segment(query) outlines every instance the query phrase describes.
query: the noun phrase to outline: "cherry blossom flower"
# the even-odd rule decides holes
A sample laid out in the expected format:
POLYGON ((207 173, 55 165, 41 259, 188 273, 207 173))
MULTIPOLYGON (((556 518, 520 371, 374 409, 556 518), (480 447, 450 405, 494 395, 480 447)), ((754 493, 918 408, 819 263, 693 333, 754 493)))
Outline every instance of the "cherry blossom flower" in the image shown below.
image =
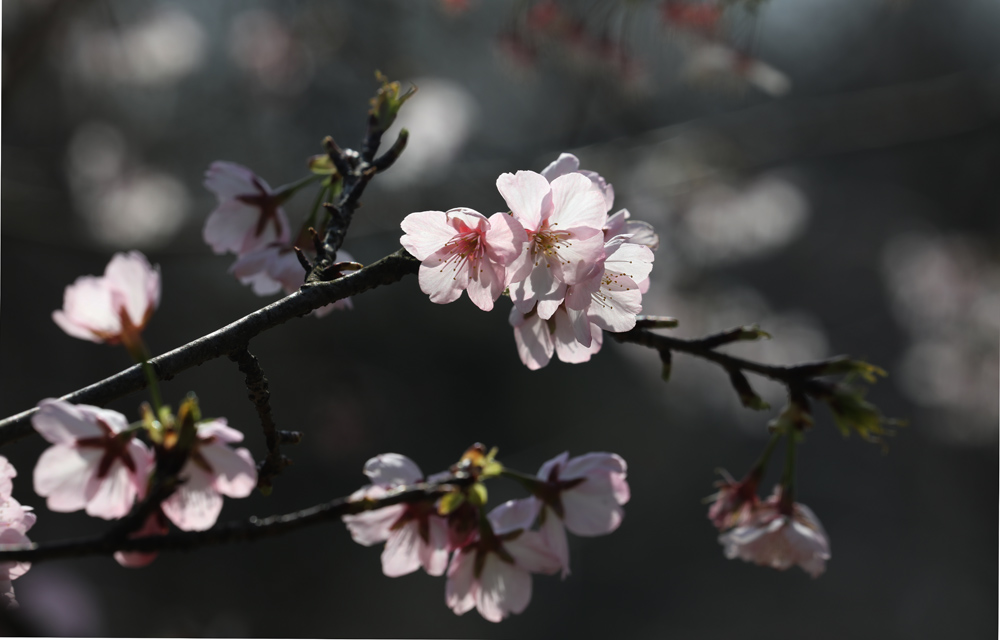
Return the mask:
MULTIPOLYGON (((161 509, 157 509, 147 517, 142 527, 127 536, 131 539, 161 535, 166 535, 169 531, 165 517, 161 509)), ((114 558, 121 566, 129 568, 141 568, 147 566, 157 558, 158 552, 119 551, 114 553, 114 558)))
POLYGON ((446 603, 456 614, 462 615, 475 607, 486 620, 498 623, 510 613, 522 613, 530 601, 532 592, 531 572, 550 574, 559 570, 560 562, 547 547, 541 534, 529 530, 533 518, 515 500, 496 507, 486 516, 491 528, 482 531, 474 541, 456 552, 448 568, 446 590, 446 603))
POLYGON ((234 498, 242 498, 250 495, 257 483, 256 467, 249 451, 245 448, 233 449, 226 444, 241 442, 244 438, 242 433, 228 426, 224 417, 198 423, 196 440, 186 462, 179 475, 182 482, 175 492, 162 504, 163 513, 180 529, 188 531, 199 531, 207 529, 214 525, 222 509, 223 495, 234 498))
POLYGON ((627 331, 635 327, 636 315, 642 311, 641 301, 642 295, 638 282, 648 280, 654 257, 652 251, 646 246, 629 242, 625 236, 615 236, 605 244, 606 257, 590 278, 576 285, 568 287, 565 302, 567 308, 585 310, 589 320, 602 329, 613 332, 627 331))
POLYGON ((219 205, 208 217, 203 233, 204 240, 210 245, 215 253, 233 252, 241 255, 275 242, 287 242, 289 238, 289 226, 286 215, 281 206, 282 198, 271 189, 267 183, 246 167, 231 162, 217 161, 210 166, 205 176, 205 186, 218 197, 219 205))
POLYGON ((63 309, 53 312, 53 319, 59 327, 71 336, 94 342, 112 344, 124 343, 130 349, 140 344, 140 335, 158 305, 160 297, 160 278, 159 267, 151 267, 145 256, 137 251, 115 254, 107 266, 103 277, 91 276, 82 276, 65 289, 63 309))
POLYGON ((506 286, 506 266, 520 255, 522 246, 528 240, 525 231, 513 217, 500 213, 495 214, 488 219, 476 211, 465 208, 456 208, 446 212, 430 211, 411 213, 400 223, 405 233, 400 240, 404 248, 422 262, 418 276, 421 290, 430 296, 432 302, 443 304, 455 301, 465 289, 471 301, 485 311, 489 311, 506 286))
POLYGON ((563 579, 569 574, 569 557, 566 529, 577 535, 591 537, 609 534, 619 527, 624 515, 622 506, 630 500, 630 489, 626 480, 627 468, 625 461, 617 454, 595 452, 572 458, 565 452, 543 464, 537 475, 547 483, 525 502, 525 509, 534 508, 541 517, 541 531, 548 546, 560 561, 563 579))
POLYGON ((569 309, 563 304, 558 304, 555 311, 549 319, 543 319, 535 309, 525 315, 521 313, 516 306, 511 309, 509 316, 509 322, 514 329, 515 341, 520 359, 531 370, 537 370, 547 365, 555 353, 561 361, 574 364, 589 361, 590 357, 601 349, 603 338, 603 333, 600 328, 590 322, 585 311, 569 309))
POLYGON ((507 267, 507 279, 512 299, 520 312, 526 315, 539 300, 559 302, 564 297, 566 285, 575 284, 589 276, 597 263, 604 257, 603 231, 607 210, 603 193, 586 177, 577 173, 567 173, 548 182, 544 176, 530 171, 520 171, 516 174, 504 173, 497 179, 497 186, 514 216, 527 232, 528 239, 520 255, 507 267))
POLYGON ((53 511, 68 512, 85 509, 88 515, 108 519, 117 519, 128 513, 136 499, 140 499, 145 495, 148 480, 154 464, 152 451, 130 431, 127 419, 118 412, 87 405, 76 405, 57 399, 47 399, 40 402, 38 412, 31 418, 34 429, 53 445, 43 452, 34 470, 34 486, 36 493, 47 498, 47 507, 53 511))
MULTIPOLYGON (((287 243, 276 242, 240 255, 229 271, 244 285, 250 285, 254 293, 260 296, 268 296, 283 290, 285 294, 289 295, 299 290, 305 279, 305 272, 295 253, 293 246, 287 243)), ((349 297, 316 309, 312 314, 320 318, 335 309, 351 309, 353 305, 349 297)), ((338 261, 353 262, 353 257, 344 250, 338 250, 338 261)))
POLYGON ((571 153, 561 153, 559 157, 542 170, 541 175, 547 179, 550 183, 558 177, 572 173, 577 173, 587 177, 602 194, 605 198, 606 212, 613 208, 614 196, 614 188, 601 175, 593 171, 579 169, 579 159, 571 153))
MULTIPOLYGON (((422 566, 429 575, 443 575, 448 563, 448 543, 449 533, 447 519, 438 515, 435 505, 421 502, 396 505, 343 517, 353 539, 364 546, 386 542, 381 558, 383 573, 390 578, 410 574, 422 566)), ((418 482, 423 479, 423 473, 412 460, 399 454, 387 453, 366 461, 364 472, 376 484, 368 485, 355 493, 354 498, 378 498, 385 495, 393 488, 418 482)))
POLYGON ((652 225, 644 221, 632 220, 629 212, 624 208, 609 216, 603 229, 605 242, 610 241, 614 236, 625 235, 628 242, 645 246, 655 252, 659 246, 659 238, 652 225))
POLYGON ((817 517, 807 506, 797 503, 788 508, 783 507, 777 492, 755 509, 747 522, 720 535, 719 542, 723 545, 725 556, 730 559, 737 558, 760 565, 785 570, 795 564, 815 578, 824 573, 826 561, 830 559, 830 548, 827 535, 817 517))
POLYGON ((719 490, 712 498, 713 502, 707 515, 714 525, 721 530, 725 530, 745 524, 749 521, 755 510, 759 505, 759 500, 756 493, 761 471, 755 470, 748 475, 744 480, 738 482, 723 470, 724 479, 717 483, 719 490))
MULTIPOLYGON (((24 506, 12 497, 12 480, 17 474, 16 470, 5 457, 0 456, 0 545, 25 545, 31 542, 25 533, 35 524, 36 518, 30 507, 24 506)), ((14 596, 12 581, 27 572, 31 565, 27 562, 2 562, 0 566, 0 600, 6 608, 14 608, 18 606, 14 596)))

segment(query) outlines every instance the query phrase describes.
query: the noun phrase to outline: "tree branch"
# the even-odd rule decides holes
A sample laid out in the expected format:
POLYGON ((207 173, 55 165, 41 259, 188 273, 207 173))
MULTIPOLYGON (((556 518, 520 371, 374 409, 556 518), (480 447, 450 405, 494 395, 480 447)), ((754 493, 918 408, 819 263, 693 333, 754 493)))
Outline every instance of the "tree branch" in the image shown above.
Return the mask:
POLYGON ((8 546, 0 554, 0 562, 17 561, 39 562, 45 560, 96 555, 110 555, 117 551, 131 551, 148 552, 172 550, 187 550, 239 541, 251 541, 279 535, 324 522, 338 520, 343 516, 405 503, 435 500, 461 486, 466 486, 476 480, 472 476, 458 475, 440 482, 410 485, 382 498, 353 500, 343 497, 296 512, 262 518, 251 517, 248 521, 233 521, 202 532, 182 532, 159 536, 125 539, 118 536, 106 535, 82 539, 47 543, 35 543, 18 547, 8 546))
POLYGON ((685 339, 656 334, 641 326, 649 324, 644 317, 638 316, 636 329, 621 333, 608 333, 611 337, 619 342, 638 344, 657 350, 666 363, 670 361, 669 353, 675 351, 689 354, 718 364, 726 370, 731 379, 739 382, 733 384, 745 405, 750 406, 748 399, 753 392, 740 372, 748 371, 776 381, 788 387, 790 392, 804 393, 823 400, 829 399, 834 394, 834 384, 816 380, 815 376, 828 375, 828 369, 845 361, 845 357, 841 356, 820 361, 789 366, 764 364, 716 351, 717 346, 743 340, 753 339, 764 334, 755 328, 738 328, 697 339, 685 339))
POLYGON ((280 453, 280 445, 284 443, 295 444, 301 441, 302 434, 298 432, 278 430, 274 422, 269 401, 270 396, 267 379, 257 359, 244 347, 228 355, 230 359, 237 363, 240 371, 245 375, 245 383, 248 390, 248 398, 253 402, 260 420, 268 453, 264 460, 257 463, 258 479, 257 487, 266 493, 270 492, 273 477, 292 461, 280 453))
MULTIPOLYGON (((419 262, 402 249, 364 268, 336 280, 305 285, 297 292, 252 313, 216 331, 150 360, 159 380, 169 380, 182 371, 245 347, 250 340, 264 331, 297 317, 303 316, 322 306, 376 287, 397 282, 405 275, 418 273, 419 262)), ((71 403, 101 405, 145 388, 147 383, 140 365, 135 365, 111 377, 60 398, 71 403)), ((38 408, 33 408, 0 421, 0 445, 16 441, 33 433, 30 420, 38 408)))

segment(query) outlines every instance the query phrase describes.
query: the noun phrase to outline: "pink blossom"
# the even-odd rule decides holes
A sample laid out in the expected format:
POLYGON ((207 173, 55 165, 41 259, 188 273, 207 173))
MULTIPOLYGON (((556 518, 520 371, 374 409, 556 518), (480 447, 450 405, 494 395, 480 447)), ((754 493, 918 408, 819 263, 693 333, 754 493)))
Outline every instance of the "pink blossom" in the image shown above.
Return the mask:
POLYGON ((526 315, 520 313, 517 307, 512 307, 509 316, 509 322, 514 329, 515 341, 520 359, 530 370, 536 370, 546 366, 554 353, 562 362, 577 363, 589 361, 590 357, 599 351, 602 345, 603 334, 600 328, 590 322, 585 311, 569 309, 563 304, 558 304, 550 319, 543 319, 535 309, 526 315))
POLYGON ((162 504, 163 513, 180 529, 188 531, 199 531, 207 529, 214 525, 222 509, 223 495, 234 498, 242 498, 250 495, 257 483, 257 473, 255 464, 248 450, 244 448, 232 449, 227 444, 241 442, 244 438, 242 433, 228 426, 224 417, 198 423, 196 440, 186 462, 179 475, 182 482, 175 492, 162 504))
POLYGON ((566 529, 577 535, 590 537, 609 534, 619 527, 624 515, 622 506, 630 500, 630 489, 626 480, 627 466, 622 457, 612 453, 591 453, 572 458, 565 452, 543 464, 537 475, 546 483, 526 504, 525 509, 530 509, 533 504, 536 511, 541 510, 541 532, 554 555, 559 558, 564 579, 569 573, 569 558, 566 529))
POLYGON ((655 252, 659 246, 659 237, 652 225, 643 221, 632 220, 629 212, 624 208, 609 216, 604 227, 604 237, 606 243, 616 236, 623 235, 627 236, 628 242, 645 246, 655 252))
POLYGON ((528 239, 520 255, 507 267, 507 279, 512 299, 520 312, 526 315, 538 301, 560 301, 565 293, 565 287, 585 279, 604 256, 602 228, 607 217, 604 196, 589 179, 577 173, 569 173, 556 178, 550 183, 542 175, 528 171, 520 171, 516 174, 505 173, 498 178, 497 186, 514 216, 527 232, 528 239))
MULTIPOLYGON (((287 296, 295 292, 304 284, 306 274, 294 251, 294 247, 287 243, 275 242, 241 255, 229 269, 243 285, 250 285, 254 293, 260 296, 268 296, 283 290, 287 296)), ((317 317, 321 317, 336 309, 349 309, 353 306, 349 297, 317 309, 312 313, 317 317)), ((354 261, 353 257, 341 249, 338 253, 338 260, 346 262, 354 261)))
POLYGON ((528 240, 524 230, 513 217, 498 212, 488 219, 476 211, 464 207, 445 211, 426 211, 409 214, 400 224, 405 233, 400 240, 402 245, 421 262, 418 278, 421 290, 430 296, 432 302, 443 304, 455 301, 465 289, 472 303, 488 312, 506 287, 506 266, 521 254, 522 245, 528 240))
MULTIPOLYGON (((31 542, 25 533, 35 524, 36 518, 30 507, 22 505, 11 496, 12 480, 17 474, 16 470, 5 457, 0 456, 0 545, 27 545, 31 542)), ((8 608, 14 608, 18 606, 14 596, 12 581, 27 572, 31 565, 27 562, 2 562, 0 566, 0 601, 8 608)))
POLYGON ((720 535, 719 542, 723 545, 725 556, 730 559, 737 558, 760 565, 773 567, 782 571, 796 564, 815 578, 825 572, 825 562, 831 558, 828 537, 817 517, 807 506, 796 503, 791 507, 791 513, 786 513, 777 492, 755 509, 747 522, 720 535))
POLYGON ((759 504, 757 490, 760 474, 760 470, 754 470, 744 480, 737 482, 723 470, 724 480, 718 481, 719 492, 712 497, 713 501, 708 513, 709 518, 718 529, 725 530, 748 523, 759 504))
MULTIPOLYGON (((343 517, 353 539, 366 547, 386 541, 381 558, 383 573, 390 578, 411 573, 422 566, 429 575, 443 575, 448 563, 448 544, 449 532, 447 519, 437 515, 435 505, 426 503, 394 505, 343 517)), ((356 492, 354 498, 380 498, 393 488, 420 482, 424 475, 412 460, 399 454, 390 453, 377 456, 366 462, 364 472, 375 484, 369 485, 356 492)))
POLYGON ((160 278, 159 267, 151 267, 145 256, 137 251, 115 254, 107 266, 103 277, 83 276, 65 289, 63 309, 53 312, 53 319, 60 328, 73 337, 110 344, 124 343, 128 347, 139 344, 139 335, 148 322, 159 303, 160 293, 160 278))
POLYGON ((33 427, 52 445, 42 453, 34 470, 34 488, 39 495, 47 498, 47 507, 53 511, 68 512, 85 509, 88 515, 108 519, 120 518, 129 512, 134 502, 145 495, 148 480, 154 464, 152 453, 146 445, 134 437, 126 418, 118 412, 87 405, 74 405, 58 399, 47 399, 40 402, 38 411, 32 418, 33 427))
POLYGON ((547 547, 540 533, 528 530, 532 522, 531 514, 513 500, 496 508, 487 515, 490 527, 471 543, 456 552, 448 568, 446 590, 446 604, 459 616, 475 608, 487 620, 498 623, 510 613, 522 613, 530 601, 532 592, 531 572, 550 574, 559 570, 560 563, 547 547))
POLYGON ((275 242, 287 242, 289 238, 289 226, 286 215, 281 207, 282 198, 272 191, 268 184, 246 167, 230 162, 216 161, 210 166, 205 176, 205 186, 218 197, 219 205, 208 217, 203 234, 204 239, 216 253, 234 252, 241 255, 275 242))
MULTIPOLYGON (((128 539, 133 539, 154 536, 166 535, 169 531, 167 523, 163 513, 160 509, 156 509, 147 518, 142 527, 128 535, 128 539)), ((158 555, 158 552, 119 551, 114 553, 114 558, 121 566, 129 568, 141 568, 147 566, 155 560, 158 555)))
POLYGON ((606 258, 591 277, 576 285, 568 287, 565 302, 567 308, 584 309, 589 320, 602 329, 613 332, 627 331, 635 327, 636 315, 642 311, 641 301, 642 295, 638 282, 648 279, 654 257, 652 251, 645 246, 628 242, 626 236, 615 236, 605 244, 606 258))
MULTIPOLYGON (((658 248, 660 240, 658 235, 650 223, 630 219, 630 214, 625 208, 608 217, 604 230, 606 243, 616 236, 625 236, 628 243, 642 245, 655 252, 658 248)), ((639 290, 643 295, 649 290, 650 282, 648 275, 645 279, 637 280, 639 290)))
POLYGON ((613 208, 614 196, 614 189, 601 175, 593 171, 579 169, 579 159, 571 153, 561 153, 559 157, 542 170, 541 175, 547 179, 550 183, 558 177, 572 173, 577 173, 587 177, 602 194, 605 198, 606 212, 613 208))

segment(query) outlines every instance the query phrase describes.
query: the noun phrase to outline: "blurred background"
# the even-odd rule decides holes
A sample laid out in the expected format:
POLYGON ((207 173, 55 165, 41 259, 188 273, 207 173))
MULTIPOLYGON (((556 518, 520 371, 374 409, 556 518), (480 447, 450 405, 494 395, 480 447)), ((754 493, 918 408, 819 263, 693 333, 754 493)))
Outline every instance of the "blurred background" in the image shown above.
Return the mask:
MULTIPOLYGON (((609 340, 590 363, 528 371, 518 360, 504 302, 487 315, 463 298, 448 307, 430 304, 413 277, 356 298, 354 310, 292 321, 250 343, 269 379, 278 427, 306 433, 271 496, 227 501, 221 520, 294 511, 357 489, 365 459, 385 451, 405 453, 429 473, 445 469, 474 441, 499 446, 503 463, 530 472, 561 452, 616 451, 628 461, 632 495, 623 526, 609 538, 571 538, 571 577, 537 576, 526 612, 493 626, 473 612, 458 618, 444 606, 444 580, 421 573, 390 580, 380 572, 379 549, 358 547, 336 523, 271 540, 162 556, 146 570, 123 569, 108 557, 40 563, 14 585, 28 631, 50 636, 495 637, 889 638, 992 637, 996 607, 998 431, 998 336, 1000 332, 1000 5, 995 0, 534 1, 467 0, 3 1, 2 319, 0 323, 0 414, 9 415, 117 372, 130 364, 124 351, 68 338, 49 320, 66 286, 83 274, 100 274, 113 252, 139 248, 163 269, 163 300, 144 336, 156 354, 175 348, 266 304, 227 273, 233 256, 214 256, 200 236, 215 198, 201 186, 204 169, 219 158, 245 164, 274 186, 298 179, 325 134, 350 147, 359 143, 376 69, 420 89, 400 114, 412 137, 401 161, 369 186, 344 248, 367 264, 399 247, 399 221, 410 211, 468 206, 490 215, 505 206, 494 184, 500 172, 542 168, 566 150, 613 183, 618 207, 657 226, 661 241, 644 312, 679 317, 682 337, 758 322, 775 339, 732 351, 779 364, 847 353, 880 364, 891 373, 868 396, 888 415, 908 419, 884 455, 877 445, 839 435, 823 408, 800 453, 798 497, 822 519, 833 545, 827 573, 815 581, 796 568, 783 573, 724 558, 703 504, 721 467, 741 477, 763 448, 770 413, 745 410, 719 368, 677 354, 670 383, 661 382, 656 353, 609 340)), ((174 404, 192 389, 208 415, 225 415, 260 458, 263 439, 236 366, 223 358, 176 377, 163 391, 174 404)), ((45 444, 34 436, 2 450, 20 471, 13 495, 39 513, 30 538, 41 541, 96 534, 107 525, 84 515, 50 513, 31 487, 31 468, 45 444)), ((312 193, 285 206, 295 226, 305 217, 312 193)), ((782 388, 754 379, 760 394, 780 408, 782 388)), ((135 419, 140 394, 110 405, 135 419)), ((501 481, 489 489, 495 501, 520 495, 501 481)))

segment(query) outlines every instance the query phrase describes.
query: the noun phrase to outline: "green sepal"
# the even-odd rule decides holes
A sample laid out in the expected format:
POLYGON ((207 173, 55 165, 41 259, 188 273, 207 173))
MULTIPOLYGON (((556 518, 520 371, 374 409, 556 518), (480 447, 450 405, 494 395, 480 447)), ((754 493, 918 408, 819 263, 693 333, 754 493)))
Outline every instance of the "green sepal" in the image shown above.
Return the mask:
POLYGON ((311 172, 318 175, 335 175, 337 170, 328 154, 319 154, 311 156, 308 160, 308 167, 311 172))
POLYGON ((467 489, 467 498, 470 504, 477 507, 484 507, 488 501, 488 494, 486 486, 480 482, 476 482, 467 489))
POLYGON ((465 494, 459 491, 455 491, 447 494, 442 498, 438 506, 438 514, 442 516, 446 516, 458 509, 465 501, 465 494))

